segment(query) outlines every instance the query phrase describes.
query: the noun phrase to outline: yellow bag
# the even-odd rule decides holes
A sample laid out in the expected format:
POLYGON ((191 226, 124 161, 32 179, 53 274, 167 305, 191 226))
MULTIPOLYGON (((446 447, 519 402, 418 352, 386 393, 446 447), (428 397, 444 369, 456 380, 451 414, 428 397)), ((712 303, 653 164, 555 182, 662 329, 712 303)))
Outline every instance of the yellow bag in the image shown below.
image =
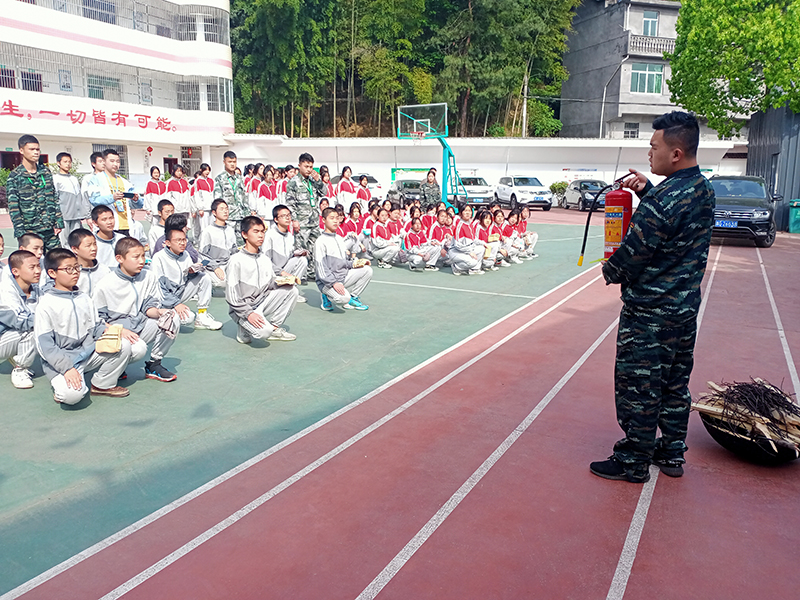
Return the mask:
POLYGON ((500 241, 500 234, 495 234, 488 235, 488 242, 491 243, 500 241))
POLYGON ((121 349, 122 332, 123 328, 121 324, 114 324, 109 326, 99 339, 96 341, 95 350, 98 353, 117 354, 121 349))

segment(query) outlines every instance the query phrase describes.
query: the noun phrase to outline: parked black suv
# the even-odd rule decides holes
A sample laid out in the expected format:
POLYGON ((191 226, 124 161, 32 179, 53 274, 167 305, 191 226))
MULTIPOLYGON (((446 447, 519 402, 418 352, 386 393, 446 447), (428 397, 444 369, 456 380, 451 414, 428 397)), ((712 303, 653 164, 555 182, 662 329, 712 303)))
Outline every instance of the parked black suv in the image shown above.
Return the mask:
POLYGON ((715 191, 716 199, 715 220, 712 237, 733 237, 753 240, 758 247, 766 248, 773 245, 776 235, 776 225, 774 219, 774 202, 781 199, 781 196, 769 197, 763 178, 757 177, 732 176, 715 176, 710 179, 715 191))

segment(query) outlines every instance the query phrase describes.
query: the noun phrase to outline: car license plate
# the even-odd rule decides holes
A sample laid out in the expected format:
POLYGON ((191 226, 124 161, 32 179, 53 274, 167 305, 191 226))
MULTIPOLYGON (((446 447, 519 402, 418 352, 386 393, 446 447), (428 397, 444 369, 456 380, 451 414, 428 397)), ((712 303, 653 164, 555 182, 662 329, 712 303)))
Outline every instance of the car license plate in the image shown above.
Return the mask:
POLYGON ((542 196, 535 196, 534 199, 534 201, 543 201, 544 199, 544 197, 542 196))
POLYGON ((738 221, 728 220, 721 220, 717 219, 719 220, 715 220, 715 227, 722 228, 738 228, 738 221))

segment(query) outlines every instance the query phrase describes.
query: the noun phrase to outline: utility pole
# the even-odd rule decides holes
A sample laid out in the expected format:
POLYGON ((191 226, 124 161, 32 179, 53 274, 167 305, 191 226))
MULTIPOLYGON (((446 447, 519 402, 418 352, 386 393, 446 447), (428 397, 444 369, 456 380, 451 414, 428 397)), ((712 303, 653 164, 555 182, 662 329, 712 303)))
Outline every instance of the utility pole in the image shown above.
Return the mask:
POLYGON ((521 138, 527 138, 528 116, 528 109, 527 105, 528 99, 528 72, 526 68, 523 85, 523 106, 522 117, 521 138))

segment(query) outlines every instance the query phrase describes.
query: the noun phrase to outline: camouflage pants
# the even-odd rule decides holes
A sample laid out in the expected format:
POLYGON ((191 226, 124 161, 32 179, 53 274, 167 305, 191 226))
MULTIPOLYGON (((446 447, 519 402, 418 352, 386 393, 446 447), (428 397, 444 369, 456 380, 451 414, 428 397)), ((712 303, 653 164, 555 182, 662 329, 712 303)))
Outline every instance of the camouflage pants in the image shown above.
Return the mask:
POLYGON ((621 312, 618 334, 615 373, 615 398, 618 423, 626 435, 614 445, 614 456, 624 463, 633 477, 644 477, 652 457, 667 460, 683 460, 691 400, 688 385, 693 365, 693 354, 696 336, 696 318, 680 322, 641 314, 624 307, 621 312), (657 428, 661 429, 661 437, 657 439, 657 428))
POLYGON ((313 261, 315 243, 321 232, 318 223, 308 224, 301 222, 299 230, 294 233, 295 237, 295 248, 307 250, 309 259, 308 264, 307 273, 305 278, 311 281, 315 279, 314 260, 313 261))

